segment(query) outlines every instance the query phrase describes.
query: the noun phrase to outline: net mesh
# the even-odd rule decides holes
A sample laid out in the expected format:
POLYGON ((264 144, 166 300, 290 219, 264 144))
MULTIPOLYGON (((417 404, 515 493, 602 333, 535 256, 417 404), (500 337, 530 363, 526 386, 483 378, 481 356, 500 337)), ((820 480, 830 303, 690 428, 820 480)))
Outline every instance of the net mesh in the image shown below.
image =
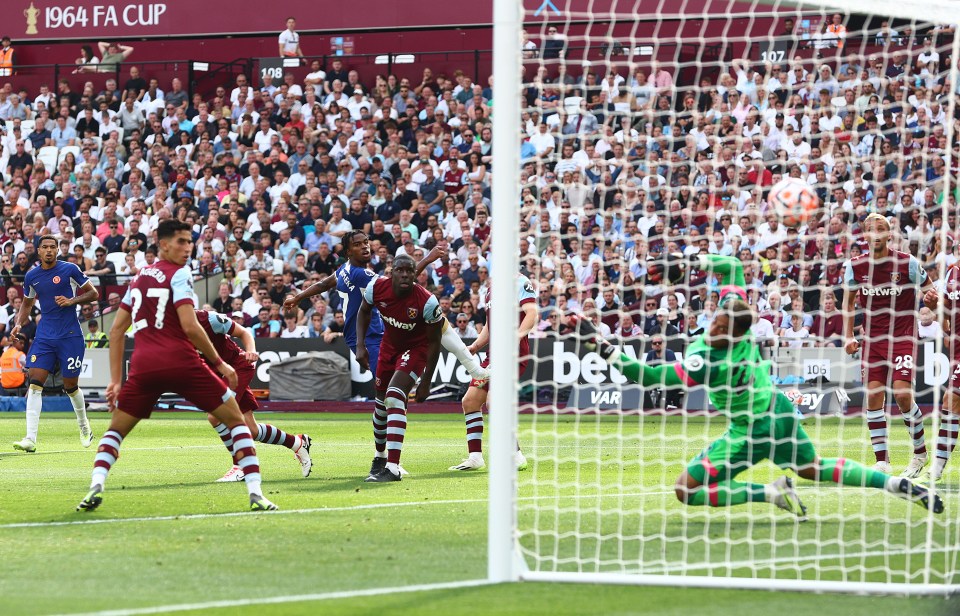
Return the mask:
POLYGON ((907 391, 920 403, 928 464, 914 481, 920 482, 957 438, 940 411, 955 362, 937 324, 950 315, 949 301, 919 312, 927 281, 948 301, 947 269, 957 261, 953 73, 955 30, 942 24, 886 16, 826 12, 818 7, 776 2, 595 0, 572 12, 564 3, 526 3, 522 49, 520 269, 536 290, 541 322, 532 335, 529 367, 519 381, 523 414, 518 438, 532 465, 518 476, 517 535, 525 565, 535 573, 662 574, 665 584, 679 576, 888 583, 957 584, 957 464, 948 465, 936 490, 947 508, 941 516, 888 492, 894 481, 871 474, 877 459, 888 459, 895 476, 921 451, 907 391), (696 340, 725 309, 716 305, 733 278, 690 259, 702 254, 729 256, 743 267, 747 300, 756 315, 750 345, 761 357, 745 352, 727 369, 711 359, 697 377, 696 340), (751 420, 711 405, 706 387, 639 386, 606 360, 576 320, 587 320, 640 367, 679 364, 683 376, 725 391, 751 420), (789 400, 819 457, 835 461, 816 483, 799 478, 792 469, 804 456, 797 431, 737 442, 775 408, 752 374, 762 369, 789 400), (772 185, 789 175, 810 184, 820 199, 803 225, 787 229, 767 197, 772 185), (772 504, 780 476, 791 476, 810 517, 806 523, 772 504), (845 288, 856 298, 854 332, 861 349, 849 355, 844 330, 845 288), (866 227, 873 212, 889 225, 888 254, 876 247, 866 227), (735 475, 751 503, 722 506, 731 496, 715 483, 735 475), (677 491, 678 478, 698 467, 705 487, 677 491), (691 264, 675 284, 665 263, 670 252, 691 264), (857 464, 865 487, 836 486, 857 464), (879 417, 865 411, 886 408, 885 455, 879 417), (885 383, 872 391, 864 384, 862 369, 885 383))

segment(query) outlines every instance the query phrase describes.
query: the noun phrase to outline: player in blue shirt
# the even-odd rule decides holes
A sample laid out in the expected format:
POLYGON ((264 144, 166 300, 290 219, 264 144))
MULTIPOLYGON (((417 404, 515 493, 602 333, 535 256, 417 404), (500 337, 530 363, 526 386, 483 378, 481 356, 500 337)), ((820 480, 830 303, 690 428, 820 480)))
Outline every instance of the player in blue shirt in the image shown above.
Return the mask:
MULTIPOLYGON (((359 308, 363 300, 362 294, 368 283, 376 279, 377 274, 368 268, 371 257, 370 243, 366 234, 361 231, 350 231, 342 237, 342 245, 346 247, 347 262, 340 266, 333 275, 328 276, 297 294, 287 297, 283 305, 284 310, 295 311, 300 303, 312 296, 336 289, 340 297, 345 321, 343 334, 347 345, 355 355, 356 351, 356 319, 359 308)), ((375 376, 380 344, 384 330, 382 321, 378 311, 374 308, 370 327, 365 341, 370 357, 370 369, 375 376)))
POLYGON ((45 235, 40 240, 37 250, 41 264, 27 272, 23 284, 25 296, 20 310, 17 314, 10 335, 17 335, 30 314, 35 302, 39 301, 42 316, 38 324, 36 336, 30 347, 27 359, 30 383, 26 401, 26 414, 27 430, 25 438, 13 444, 15 449, 27 452, 36 452, 39 417, 41 411, 43 386, 49 374, 59 368, 63 377, 63 387, 70 399, 78 420, 82 447, 87 447, 92 443, 93 436, 86 414, 83 393, 78 386, 85 346, 75 306, 96 301, 99 297, 99 292, 75 264, 57 260, 58 240, 52 235, 45 235))

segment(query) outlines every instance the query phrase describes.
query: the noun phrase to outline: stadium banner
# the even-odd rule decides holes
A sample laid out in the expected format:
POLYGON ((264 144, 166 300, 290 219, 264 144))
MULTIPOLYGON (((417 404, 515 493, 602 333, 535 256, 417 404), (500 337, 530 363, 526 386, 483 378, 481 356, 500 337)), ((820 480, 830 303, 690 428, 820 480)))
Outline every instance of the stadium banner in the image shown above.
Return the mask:
MULTIPOLYGON (((492 27, 492 2, 414 2, 399 3, 392 0, 365 0, 360 11, 331 0, 287 0, 265 12, 263 2, 252 0, 235 0, 227 5, 199 9, 196 3, 180 1, 140 2, 124 0, 10 0, 4 3, 4 33, 14 40, 80 40, 89 41, 124 38, 180 37, 220 35, 267 34, 278 35, 286 26, 286 19, 293 16, 297 21, 297 31, 302 33, 409 29, 419 28, 492 27)), ((582 11, 583 7, 572 0, 534 0, 541 6, 541 11, 527 18, 530 28, 542 30, 548 22, 569 19, 568 7, 582 11)), ((591 0, 591 11, 598 14, 614 10, 617 0, 591 0)), ((686 10, 692 13, 708 10, 710 0, 687 0, 686 10)))
MULTIPOLYGON (((643 407, 643 388, 630 383, 596 353, 579 347, 576 338, 548 336, 531 339, 531 353, 537 360, 529 362, 520 384, 533 384, 532 399, 547 404, 559 402, 581 410, 634 410, 643 407)), ((321 338, 295 339, 256 339, 259 358, 251 388, 270 389, 269 367, 272 363, 312 351, 333 351, 348 359, 351 365, 352 395, 372 398, 374 394, 373 375, 370 371, 361 372, 354 356, 341 337, 328 345, 321 338)), ((827 382, 821 385, 809 383, 779 386, 785 393, 797 399, 804 415, 834 414, 842 410, 835 391, 841 387, 849 397, 849 406, 862 406, 863 392, 860 382, 827 382)), ((918 403, 932 403, 935 388, 943 387, 950 375, 949 362, 945 354, 935 352, 933 340, 919 343, 915 374, 915 388, 918 403)), ((434 388, 447 387, 452 390, 464 387, 470 382, 470 376, 452 353, 442 348, 432 383, 434 388)), ((80 385, 89 388, 105 388, 109 380, 108 349, 87 349, 80 385)), ((704 410, 707 402, 702 388, 694 388, 685 392, 687 409, 704 410)), ((648 350, 643 339, 623 341, 623 352, 632 358, 643 357, 648 350)), ((674 339, 667 345, 681 360, 686 341, 674 339)), ((827 375, 843 371, 820 362, 818 370, 827 375)), ((125 357, 124 379, 134 345, 128 341, 125 357)), ((803 349, 816 356, 818 349, 803 349)))
POLYGON ((220 8, 198 9, 198 4, 187 2, 141 2, 98 0, 15 0, 6 4, 6 33, 14 39, 81 39, 92 40, 123 37, 160 37, 268 33, 279 34, 286 26, 287 17, 296 17, 298 31, 318 31, 392 29, 404 27, 479 26, 492 24, 492 4, 483 2, 469 3, 437 3, 427 2, 397 3, 392 0, 366 0, 362 10, 349 10, 341 4, 329 1, 288 0, 265 16, 263 2, 251 0, 236 0, 220 8))

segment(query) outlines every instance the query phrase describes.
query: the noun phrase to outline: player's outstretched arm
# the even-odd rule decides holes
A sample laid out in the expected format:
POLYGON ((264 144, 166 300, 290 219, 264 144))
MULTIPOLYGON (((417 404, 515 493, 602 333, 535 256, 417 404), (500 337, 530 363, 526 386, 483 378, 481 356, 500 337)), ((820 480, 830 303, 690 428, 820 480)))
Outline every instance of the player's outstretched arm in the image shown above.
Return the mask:
POLYGON ((723 276, 724 284, 731 285, 741 288, 745 288, 746 284, 743 272, 743 265, 739 258, 729 256, 711 255, 699 255, 697 258, 699 268, 723 276))
POLYGON ((648 387, 662 386, 667 387, 680 387, 690 383, 680 376, 684 374, 682 364, 678 362, 674 364, 664 364, 652 366, 644 364, 623 353, 617 353, 608 359, 625 377, 632 382, 648 387))
POLYGON ((116 408, 116 402, 122 379, 126 334, 132 323, 132 318, 130 310, 122 304, 115 318, 109 333, 110 380, 106 392, 106 397, 111 408, 116 408))
POLYGON ((192 303, 187 302, 177 306, 177 314, 181 327, 191 342, 204 356, 215 370, 226 378, 231 390, 237 387, 237 378, 236 371, 220 357, 205 331, 199 323, 192 303))
POLYGON ((337 283, 335 275, 330 275, 309 286, 298 293, 287 297, 284 301, 283 306, 284 310, 289 311, 299 306, 302 301, 316 295, 335 288, 337 283))
POLYGON ((362 301, 360 305, 357 316, 356 333, 357 340, 356 351, 356 358, 362 370, 365 371, 369 369, 369 358, 365 343, 367 331, 372 317, 372 305, 366 301, 362 301))
POLYGON ((584 317, 577 316, 573 318, 578 324, 578 333, 587 344, 587 348, 596 348, 597 353, 622 373, 624 377, 632 382, 641 384, 646 387, 654 386, 673 387, 692 385, 703 382, 701 371, 703 370, 703 360, 698 355, 688 359, 687 363, 691 369, 687 369, 680 363, 653 366, 647 365, 619 351, 617 347, 601 337, 594 325, 584 317))
POLYGON ((415 274, 415 278, 419 276, 429 265, 439 259, 446 257, 448 253, 448 248, 445 242, 439 243, 433 247, 421 261, 417 263, 415 274))

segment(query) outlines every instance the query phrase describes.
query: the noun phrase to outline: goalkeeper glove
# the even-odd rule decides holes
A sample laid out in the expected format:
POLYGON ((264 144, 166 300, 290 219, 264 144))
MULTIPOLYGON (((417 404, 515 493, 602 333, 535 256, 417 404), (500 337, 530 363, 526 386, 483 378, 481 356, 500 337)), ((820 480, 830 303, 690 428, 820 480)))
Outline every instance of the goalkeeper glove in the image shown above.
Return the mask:
POLYGON ((582 341, 584 348, 590 351, 595 351, 608 361, 619 352, 618 348, 603 338, 599 331, 589 318, 581 315, 575 315, 571 318, 576 322, 578 335, 582 341))

